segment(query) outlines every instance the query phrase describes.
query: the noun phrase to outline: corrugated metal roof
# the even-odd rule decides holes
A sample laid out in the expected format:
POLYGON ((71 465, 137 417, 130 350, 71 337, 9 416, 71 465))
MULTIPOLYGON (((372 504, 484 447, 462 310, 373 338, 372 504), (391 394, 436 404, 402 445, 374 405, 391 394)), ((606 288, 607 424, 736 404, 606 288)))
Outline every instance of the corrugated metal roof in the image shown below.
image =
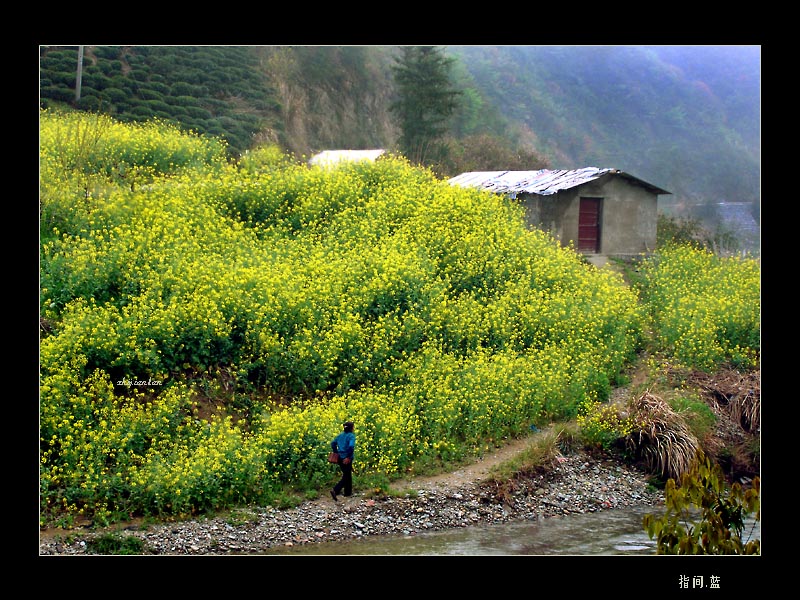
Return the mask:
POLYGON ((367 160, 374 161, 386 151, 382 149, 374 149, 370 150, 328 150, 318 153, 309 160, 310 165, 330 166, 345 161, 356 161, 367 160))
POLYGON ((449 183, 466 187, 476 187, 493 192, 512 195, 520 193, 527 193, 541 195, 549 195, 587 183, 608 174, 615 174, 626 178, 645 187, 656 194, 670 194, 668 192, 616 169, 608 168, 587 167, 582 169, 568 170, 558 170, 544 169, 533 171, 494 171, 468 172, 449 179, 449 183))

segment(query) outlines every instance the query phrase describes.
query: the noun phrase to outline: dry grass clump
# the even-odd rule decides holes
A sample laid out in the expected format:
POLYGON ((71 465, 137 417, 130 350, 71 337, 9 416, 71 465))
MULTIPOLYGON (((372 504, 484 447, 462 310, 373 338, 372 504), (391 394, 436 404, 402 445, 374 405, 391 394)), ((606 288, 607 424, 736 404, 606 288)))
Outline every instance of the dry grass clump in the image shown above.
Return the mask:
POLYGON ((760 416, 761 412, 760 401, 760 369, 752 372, 742 373, 730 369, 719 371, 713 374, 698 372, 693 373, 690 378, 693 384, 697 385, 709 399, 722 409, 727 411, 733 421, 737 423, 747 432, 754 433, 760 429, 760 416))
POLYGON ((756 394, 751 390, 736 396, 731 400, 729 405, 732 417, 740 423, 748 432, 757 432, 760 428, 760 393, 756 394))
POLYGON ((698 426, 696 418, 700 413, 691 409, 687 413, 677 407, 672 398, 668 401, 684 419, 700 443, 705 454, 722 467, 730 481, 738 481, 744 478, 752 478, 760 472, 760 369, 743 371, 723 366, 712 373, 673 366, 668 367, 667 374, 670 389, 693 390, 689 396, 698 398, 710 409, 715 419, 712 431, 706 431, 698 426))
POLYGON ((672 409, 668 403, 648 390, 638 397, 631 400, 630 409, 635 422, 639 424, 639 429, 627 436, 625 441, 627 448, 646 463, 650 469, 666 478, 672 478, 679 482, 684 473, 688 472, 700 446, 699 442, 681 416, 672 409))

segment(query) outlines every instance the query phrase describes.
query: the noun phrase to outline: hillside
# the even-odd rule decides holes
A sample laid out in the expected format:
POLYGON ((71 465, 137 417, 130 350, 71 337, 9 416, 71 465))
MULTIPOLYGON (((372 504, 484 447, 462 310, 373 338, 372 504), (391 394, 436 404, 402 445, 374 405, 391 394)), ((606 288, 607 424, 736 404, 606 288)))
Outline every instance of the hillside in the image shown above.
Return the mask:
POLYGON ((497 48, 463 47, 452 50, 465 62, 477 86, 504 116, 519 127, 527 139, 561 168, 576 168, 588 165, 614 166, 669 190, 673 196, 661 198, 668 203, 695 202, 758 202, 759 195, 760 145, 760 50, 756 47, 657 47, 605 46, 601 47, 511 46, 497 48))
MULTIPOLYGON (((625 380, 624 367, 646 346, 657 360, 646 363, 659 381, 677 364, 710 373, 722 364, 749 371, 760 365, 760 262, 738 257, 722 258, 696 246, 669 246, 625 269, 630 286, 617 271, 596 268, 541 230, 526 228, 520 207, 504 197, 455 186, 397 156, 325 170, 267 152, 251 152, 232 162, 222 141, 157 121, 125 124, 101 114, 47 109, 40 114, 40 502, 42 522, 69 523, 78 516, 110 521, 133 515, 174 516, 251 503, 283 504, 289 495, 312 495, 329 482, 328 443, 345 419, 360 423, 359 462, 364 485, 384 488, 393 476, 479 454, 499 440, 574 417, 587 445, 606 447, 651 422, 658 426, 637 437, 661 456, 660 426, 677 424, 677 444, 670 442, 669 474, 682 473, 701 439, 682 424, 682 413, 698 413, 697 432, 705 431, 713 415, 691 394, 679 393, 674 409, 662 404, 635 406, 626 414, 606 410, 610 388, 625 380)), ((758 404, 744 416, 757 428, 758 404)))
POLYGON ((229 47, 85 46, 81 65, 80 94, 76 93, 79 50, 76 46, 64 47, 42 47, 40 54, 40 94, 42 106, 70 104, 82 110, 109 113, 124 123, 158 118, 177 123, 184 127, 204 134, 224 137, 235 152, 241 152, 255 143, 276 140, 281 126, 277 94, 258 67, 257 56, 247 48, 229 47))
MULTIPOLYGON (((39 552, 43 555, 84 555, 96 553, 108 536, 120 546, 124 540, 140 539, 138 554, 208 555, 310 552, 308 548, 323 542, 461 528, 478 524, 541 519, 634 505, 651 506, 653 514, 663 514, 664 493, 652 485, 652 475, 611 453, 589 451, 563 443, 533 468, 528 462, 536 447, 549 447, 544 440, 555 435, 553 426, 515 439, 505 440, 479 457, 453 466, 445 472, 425 475, 410 473, 381 493, 356 485, 353 496, 334 503, 325 493, 287 509, 245 507, 180 522, 150 523, 140 518, 102 528, 87 520, 72 529, 45 528, 40 531, 39 552), (435 505, 435 520, 431 522, 431 504, 435 505), (477 498, 483 510, 475 511, 477 498), (352 529, 342 526, 351 522, 352 529)), ((718 371, 709 387, 707 379, 691 382, 719 419, 703 445, 713 454, 727 454, 725 466, 734 481, 746 482, 760 473, 760 457, 746 454, 745 448, 752 447, 753 434, 744 430, 732 409, 743 382, 758 389, 759 380, 755 375, 742 380, 738 373, 718 371)), ((613 400, 622 404, 642 386, 642 369, 630 385, 614 389, 613 400)))
MULTIPOLYGON (((663 198, 663 207, 674 210, 691 205, 724 202, 749 202, 756 217, 760 209, 760 47, 513 46, 446 47, 446 52, 458 60, 451 70, 455 85, 463 91, 461 108, 453 120, 452 137, 462 139, 485 133, 506 140, 507 148, 534 151, 557 169, 593 166, 620 168, 673 193, 663 198)), ((330 148, 395 148, 398 132, 387 107, 395 92, 390 69, 396 48, 375 46, 357 47, 231 47, 85 46, 79 109, 105 111, 124 121, 159 117, 206 134, 224 136, 235 154, 267 142, 300 156, 330 148)), ((77 47, 41 47, 40 95, 42 105, 75 104, 77 47)))

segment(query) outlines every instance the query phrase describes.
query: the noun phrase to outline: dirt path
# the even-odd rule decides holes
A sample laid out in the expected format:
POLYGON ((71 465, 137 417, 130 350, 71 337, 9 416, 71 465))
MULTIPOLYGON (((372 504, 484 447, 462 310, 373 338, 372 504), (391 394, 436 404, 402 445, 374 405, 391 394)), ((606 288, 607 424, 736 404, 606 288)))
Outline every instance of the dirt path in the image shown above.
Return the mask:
MULTIPOLYGON (((510 460, 530 446, 544 432, 540 431, 517 439, 512 440, 501 447, 495 448, 476 461, 449 472, 436 475, 405 478, 390 483, 390 489, 399 491, 410 488, 421 489, 436 489, 457 488, 470 483, 477 483, 487 478, 493 469, 505 462, 510 460)), ((619 386, 613 389, 610 401, 624 403, 631 391, 647 380, 647 373, 644 360, 639 360, 629 371, 630 383, 624 386, 619 386)))
POLYGON ((460 467, 453 471, 435 475, 406 478, 392 482, 390 486, 391 490, 402 490, 410 488, 431 490, 436 489, 457 488, 470 483, 476 483, 486 479, 494 468, 512 458, 529 447, 538 434, 533 434, 523 438, 515 439, 501 447, 493 449, 476 461, 460 467))
MULTIPOLYGON (((557 477, 538 482, 536 495, 524 494, 521 503, 546 502, 535 508, 537 512, 547 511, 560 502, 563 494, 595 497, 607 501, 609 506, 615 506, 621 502, 639 502, 648 497, 643 475, 609 464, 614 459, 596 460, 579 452, 576 456, 562 456, 554 467, 557 477), (609 489, 609 481, 614 481, 617 488, 609 489)), ((457 512, 467 510, 459 503, 463 490, 487 480, 496 468, 527 450, 544 435, 550 435, 546 428, 487 451, 482 457, 446 472, 434 475, 408 476, 390 483, 391 491, 402 493, 411 490, 430 492, 442 502, 455 502, 453 510, 457 512)), ((355 493, 349 498, 341 497, 335 504, 324 489, 318 498, 306 501, 296 509, 280 512, 280 523, 294 517, 297 531, 308 528, 308 522, 325 518, 342 513, 359 518, 394 505, 391 501, 384 503, 368 498, 368 490, 359 489, 357 471, 355 477, 355 493)), ((175 544, 184 537, 191 538, 189 547, 200 544, 200 538, 192 528, 205 527, 210 521, 205 518, 197 521, 170 525, 162 544, 175 544), (184 530, 188 532, 185 537, 180 533, 184 530)), ((280 526, 269 508, 265 514, 273 515, 258 525, 260 539, 282 540, 287 535, 285 523, 280 526)), ((72 531, 53 529, 40 532, 40 548, 49 548, 48 541, 56 537, 64 537, 72 533, 89 533, 91 523, 87 523, 72 531)), ((623 402, 642 380, 642 371, 638 369, 630 374, 631 385, 614 388, 610 401, 623 402)), ((421 518, 416 506, 402 517, 412 523, 421 518)), ((129 528, 138 530, 143 521, 117 524, 114 529, 129 528)), ((713 382, 715 391, 727 380, 717 376, 713 382)), ((397 511, 387 513, 387 524, 399 518, 397 511)), ((249 535, 247 526, 238 535, 244 540, 249 535)), ((327 521, 317 525, 327 531, 331 528, 327 521)), ((470 491, 463 497, 473 498, 470 491)), ((244 541, 240 549, 251 543, 244 541)), ((83 553, 68 549, 67 553, 83 553)), ((728 378, 736 384, 736 378, 728 378)), ((402 502, 414 502, 404 498, 402 502)))

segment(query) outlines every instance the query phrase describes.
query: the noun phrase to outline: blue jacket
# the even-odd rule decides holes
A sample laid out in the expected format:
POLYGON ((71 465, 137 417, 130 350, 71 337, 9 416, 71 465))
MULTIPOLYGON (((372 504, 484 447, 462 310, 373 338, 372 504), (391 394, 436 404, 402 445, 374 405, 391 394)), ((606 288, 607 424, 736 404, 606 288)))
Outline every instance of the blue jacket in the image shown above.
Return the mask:
POLYGON ((355 435, 353 432, 341 432, 331 443, 331 447, 333 451, 338 452, 341 461, 347 458, 354 459, 355 435))

